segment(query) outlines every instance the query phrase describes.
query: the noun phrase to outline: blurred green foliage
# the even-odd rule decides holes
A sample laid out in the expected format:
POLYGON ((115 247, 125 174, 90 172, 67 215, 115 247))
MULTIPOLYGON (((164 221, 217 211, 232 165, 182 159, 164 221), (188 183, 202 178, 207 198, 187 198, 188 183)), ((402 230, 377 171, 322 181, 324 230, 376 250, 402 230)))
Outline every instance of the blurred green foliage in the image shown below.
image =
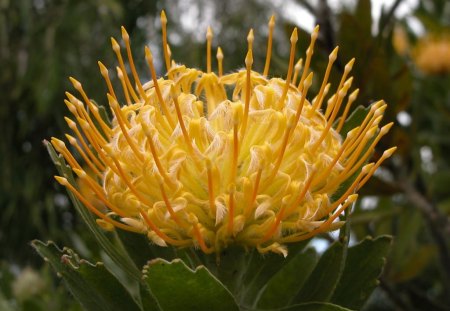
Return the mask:
MULTIPOLYGON (((26 264, 39 265, 40 261, 28 244, 33 238, 51 239, 59 244, 70 245, 85 256, 100 257, 95 242, 85 234, 81 224, 62 190, 52 180, 55 170, 42 143, 43 139, 53 136, 62 137, 66 127, 63 117, 68 112, 63 103, 65 90, 73 90, 67 77, 72 76, 80 80, 90 97, 102 101, 106 90, 95 62, 100 59, 107 65, 115 64, 108 37, 118 36, 121 24, 126 27, 132 38, 136 59, 142 59, 143 46, 150 37, 155 48, 160 44, 158 17, 161 8, 165 8, 169 19, 169 39, 174 59, 192 66, 204 67, 204 34, 210 22, 215 33, 213 47, 221 46, 225 53, 224 66, 226 72, 243 66, 246 49, 246 29, 255 28, 255 68, 261 69, 264 62, 266 25, 270 15, 277 12, 277 26, 271 72, 275 75, 286 73, 289 35, 297 20, 286 20, 283 8, 268 1, 178 1, 102 0, 98 1, 52 0, 0 0, 0 93, 2 97, 0 108, 0 121, 3 138, 0 142, 0 259, 2 263, 0 277, 0 309, 39 310, 27 308, 12 291, 12 284, 26 264), (195 23, 184 18, 188 11, 195 23)), ((296 4, 310 12, 321 27, 313 67, 315 72, 324 72, 329 54, 336 44, 340 46, 336 69, 332 73, 330 81, 336 87, 345 64, 353 57, 357 58, 353 73, 355 86, 361 90, 356 104, 367 106, 374 100, 385 99, 389 105, 385 123, 394 121, 395 125, 390 134, 383 139, 381 149, 395 145, 399 147, 396 155, 364 189, 365 196, 355 207, 352 217, 352 239, 359 241, 368 235, 390 234, 394 236, 394 246, 378 288, 364 310, 448 310, 450 303, 450 223, 450 159, 450 73, 430 76, 420 72, 414 65, 411 53, 399 56, 392 44, 394 26, 399 25, 405 28, 412 49, 420 36, 408 21, 412 18, 421 23, 428 33, 441 33, 450 31, 450 4, 444 0, 421 0, 415 10, 401 20, 394 14, 403 1, 397 0, 392 6, 383 8, 378 23, 372 18, 371 0, 360 0, 335 12, 326 0, 315 1, 297 0, 296 4)), ((79 306, 68 300, 67 293, 55 285, 46 268, 36 268, 45 281, 44 292, 51 293, 58 303, 54 309, 78 310, 79 306)), ((297 57, 302 56, 309 41, 307 32, 302 30, 300 38, 297 57)), ((42 304, 50 298, 37 294, 30 303, 42 304)), ((321 85, 313 84, 316 91, 321 85)), ((375 151, 374 158, 381 156, 375 151)))
POLYGON ((85 82, 86 92, 95 98, 100 98, 104 91, 103 81, 97 71, 96 61, 100 57, 107 63, 114 59, 110 49, 109 36, 118 34, 120 24, 127 25, 132 30, 137 18, 156 11, 156 4, 137 1, 46 1, 14 1, 2 0, 0 4, 0 84, 3 105, 0 109, 0 119, 3 138, 0 143, 0 165, 2 173, 0 179, 0 205, 1 211, 0 228, 0 245, 4 258, 20 264, 35 260, 30 249, 27 245, 33 237, 49 238, 68 241, 69 237, 62 232, 73 229, 75 220, 66 197, 57 193, 51 177, 54 171, 45 148, 42 143, 43 139, 62 133, 66 126, 62 117, 67 113, 63 101, 65 91, 72 89, 68 77, 73 76, 85 82))

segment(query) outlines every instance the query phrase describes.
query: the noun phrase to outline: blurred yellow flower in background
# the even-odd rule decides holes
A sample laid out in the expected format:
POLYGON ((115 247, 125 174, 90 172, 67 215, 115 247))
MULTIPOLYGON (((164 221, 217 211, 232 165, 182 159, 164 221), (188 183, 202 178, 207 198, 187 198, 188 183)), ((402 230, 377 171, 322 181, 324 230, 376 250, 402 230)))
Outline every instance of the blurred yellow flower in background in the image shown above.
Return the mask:
POLYGON ((427 35, 419 40, 413 52, 413 58, 414 62, 420 71, 427 74, 442 74, 450 72, 450 36, 446 34, 442 34, 438 35, 427 35))
POLYGON ((304 62, 295 60, 297 29, 292 32, 288 71, 285 79, 269 77, 274 19, 270 20, 266 62, 262 73, 253 70, 253 29, 247 36, 248 49, 244 68, 228 75, 222 72, 224 57, 221 48, 217 49, 217 73, 212 70, 212 29, 207 30, 206 70, 189 68, 172 60, 166 32, 167 19, 163 11, 161 15, 164 59, 167 77, 157 78, 151 51, 146 46, 145 56, 152 79, 148 82, 141 81, 134 64, 129 37, 123 27, 122 34, 129 66, 129 74, 118 42, 112 38, 112 45, 118 60, 117 74, 122 86, 121 91, 112 87, 108 69, 99 61, 100 70, 108 88, 107 96, 112 117, 111 122, 103 118, 98 107, 87 95, 78 81, 70 78, 80 97, 67 93, 66 105, 74 117, 65 119, 73 134, 66 137, 82 161, 82 165, 60 139, 52 138, 51 143, 66 160, 96 203, 84 196, 82 190, 62 176, 56 176, 57 181, 65 186, 89 209, 98 216, 98 224, 109 231, 115 227, 147 235, 150 241, 160 246, 197 247, 206 253, 218 253, 231 244, 257 248, 261 253, 272 251, 287 256, 286 244, 310 238, 322 232, 340 228, 339 216, 358 198, 356 192, 365 184, 382 162, 394 152, 395 148, 388 149, 376 162, 366 164, 379 140, 386 134, 392 125, 379 126, 387 105, 382 101, 374 103, 362 123, 347 133, 340 134, 358 91, 349 92, 353 80, 349 76, 354 60, 347 64, 333 95, 328 94, 331 88, 328 79, 339 48, 330 54, 327 68, 318 93, 311 101, 308 92, 313 80, 310 64, 319 28, 314 29, 304 62), (345 189, 340 189, 348 179, 345 189), (82 167, 89 167, 89 174, 82 167))

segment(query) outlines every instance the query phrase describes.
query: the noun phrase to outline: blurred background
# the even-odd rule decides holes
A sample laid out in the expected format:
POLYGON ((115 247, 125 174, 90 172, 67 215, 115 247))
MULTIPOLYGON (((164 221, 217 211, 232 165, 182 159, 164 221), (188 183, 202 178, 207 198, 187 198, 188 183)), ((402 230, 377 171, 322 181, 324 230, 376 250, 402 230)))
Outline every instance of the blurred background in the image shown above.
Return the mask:
MULTIPOLYGON (((174 59, 191 67, 205 68, 205 35, 207 26, 211 24, 214 34, 213 47, 220 45, 224 53, 224 72, 243 67, 247 44, 246 37, 250 27, 255 30, 254 69, 262 70, 266 51, 267 23, 272 14, 276 15, 274 47, 271 75, 284 77, 287 69, 290 33, 295 25, 301 29, 297 58, 302 57, 309 42, 309 33, 317 23, 321 28, 312 64, 316 80, 312 88, 317 91, 327 63, 328 55, 336 45, 340 46, 339 55, 330 80, 335 86, 346 62, 355 56, 356 64, 353 68, 354 86, 360 89, 357 104, 366 106, 376 100, 383 99, 389 104, 384 123, 395 122, 395 126, 384 139, 373 157, 380 157, 379 151, 391 146, 399 146, 396 155, 387 162, 364 189, 352 215, 352 244, 369 235, 374 236, 385 234, 394 235, 394 244, 378 287, 363 310, 450 310, 450 2, 445 0, 349 0, 343 1, 321 0, 246 0, 184 0, 95 0, 0 0, 0 131, 3 136, 0 142, 0 310, 80 310, 80 306, 73 300, 28 244, 34 239, 53 240, 59 245, 67 245, 86 257, 98 259, 95 243, 89 236, 71 206, 64 190, 55 183, 52 177, 56 172, 41 141, 53 136, 62 138, 67 129, 63 117, 69 113, 63 102, 65 90, 74 91, 67 77, 72 76, 82 82, 87 94, 101 104, 105 104, 106 89, 96 63, 99 59, 112 69, 116 65, 109 37, 120 38, 120 25, 125 26, 131 36, 137 67, 146 75, 143 54, 143 44, 150 44, 162 76, 160 24, 159 17, 161 9, 165 9, 168 17, 169 41, 174 59)), ((322 235, 313 242, 319 249, 334 239, 334 235, 322 235)))

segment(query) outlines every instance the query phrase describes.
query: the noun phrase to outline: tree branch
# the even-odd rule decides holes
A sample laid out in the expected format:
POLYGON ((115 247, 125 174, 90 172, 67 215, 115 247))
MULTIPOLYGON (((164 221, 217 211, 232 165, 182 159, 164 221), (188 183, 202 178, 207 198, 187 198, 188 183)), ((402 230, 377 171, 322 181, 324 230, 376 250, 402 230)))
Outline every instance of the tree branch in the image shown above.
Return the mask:
POLYGON ((449 250, 446 237, 449 226, 449 222, 446 216, 441 214, 439 210, 432 204, 428 201, 426 197, 422 194, 408 181, 401 181, 399 185, 406 195, 409 201, 417 207, 424 217, 428 225, 432 237, 436 244, 439 251, 439 259, 444 275, 442 276, 447 294, 447 300, 450 296, 450 250, 449 250))
POLYGON ((378 30, 379 31, 378 35, 381 35, 384 29, 393 16, 396 10, 403 0, 396 0, 396 2, 392 5, 387 14, 383 17, 383 15, 381 15, 381 17, 379 21, 378 30))

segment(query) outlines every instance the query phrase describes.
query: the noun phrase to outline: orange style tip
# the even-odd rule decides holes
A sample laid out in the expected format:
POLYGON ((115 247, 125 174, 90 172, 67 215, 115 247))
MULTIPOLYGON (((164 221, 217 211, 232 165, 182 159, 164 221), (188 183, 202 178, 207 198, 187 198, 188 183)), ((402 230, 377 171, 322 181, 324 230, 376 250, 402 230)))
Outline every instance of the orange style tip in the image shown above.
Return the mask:
POLYGON ((371 105, 370 110, 373 114, 374 113, 380 108, 382 103, 380 102, 382 101, 378 101, 371 105))
POLYGON ((65 99, 64 98, 64 102, 71 113, 74 114, 76 113, 76 109, 75 107, 69 100, 65 99))
POLYGON ((65 143, 61 140, 58 139, 54 137, 51 137, 51 142, 55 147, 64 148, 65 148, 65 143))
POLYGON ((269 23, 269 27, 274 27, 275 23, 275 15, 272 15, 270 18, 269 23))
POLYGON ((68 125, 71 129, 76 127, 76 123, 74 121, 67 117, 64 117, 65 120, 68 125))
POLYGON ((352 68, 355 62, 355 58, 353 58, 346 64, 345 69, 345 71, 349 72, 352 68))
POLYGON ((66 178, 59 176, 54 176, 54 177, 59 184, 60 182, 60 184, 65 186, 66 184, 67 186, 68 182, 66 178))
POLYGON ((167 19, 166 14, 164 10, 162 10, 160 15, 161 23, 165 24, 167 23, 167 19))
POLYGON ((348 204, 349 203, 352 203, 356 201, 358 197, 358 194, 351 194, 353 195, 349 195, 347 199, 348 204))
POLYGON ((72 77, 69 77, 69 79, 75 88, 78 90, 82 88, 81 83, 79 81, 72 77))
POLYGON ((344 87, 348 85, 348 88, 351 86, 354 78, 352 77, 351 77, 347 79, 344 84, 344 87))
POLYGON ((351 94, 350 93, 349 100, 353 102, 354 101, 355 101, 359 93, 359 89, 354 90, 351 94))
POLYGON ((377 109, 377 113, 378 111, 382 114, 384 114, 385 110, 387 109, 387 105, 385 104, 381 106, 377 109))
POLYGON ((396 145, 395 147, 393 147, 387 150, 385 150, 382 157, 387 158, 391 157, 393 153, 397 150, 397 149, 396 145))
POLYGON ((69 92, 65 92, 65 94, 68 99, 68 102, 66 99, 65 102, 67 102, 71 105, 73 106, 74 105, 77 103, 78 99, 70 93, 69 92))
POLYGON ((365 174, 369 173, 370 170, 374 167, 375 163, 371 162, 373 163, 366 164, 362 169, 362 173, 365 174))
POLYGON ((382 113, 381 115, 377 115, 379 116, 375 118, 373 122, 373 125, 374 123, 376 127, 378 124, 379 124, 383 117, 382 113))
POLYGON ((80 169, 74 168, 72 169, 78 177, 83 179, 84 178, 87 176, 86 172, 80 169))
POLYGON ((65 135, 68 140, 70 144, 75 145, 76 145, 77 141, 74 137, 68 134, 65 134, 65 135))
POLYGON ((337 58, 339 47, 340 46, 336 46, 334 50, 330 53, 329 57, 329 61, 334 62, 337 58))
POLYGON ((359 130, 360 126, 358 126, 352 129, 348 132, 346 137, 349 138, 353 138, 356 132, 359 130))
POLYGON ((391 122, 387 124, 382 127, 380 131, 382 132, 382 135, 386 134, 391 128, 392 127, 394 123, 392 122, 391 122))
POLYGON ((248 35, 247 36, 247 40, 249 44, 253 43, 254 39, 254 32, 252 27, 249 31, 248 35))
POLYGON ((107 93, 107 98, 110 105, 112 104, 116 105, 117 103, 117 102, 111 94, 107 93))
POLYGON ((222 60, 224 56, 221 48, 219 47, 218 46, 216 57, 221 60, 221 58, 222 60))
POLYGON ((84 107, 83 106, 83 102, 82 102, 76 98, 75 99, 73 103, 73 105, 78 106, 80 108, 84 107))
POLYGON ((126 30, 124 26, 121 26, 121 34, 124 41, 129 41, 129 35, 126 30))
POLYGON ((316 25, 312 33, 311 32, 311 37, 312 41, 315 41, 317 39, 320 27, 318 26, 320 25, 316 25))
POLYGON ((150 48, 147 46, 145 46, 145 57, 148 61, 152 61, 153 59, 152 53, 150 48))
POLYGON ((121 69, 119 68, 121 67, 116 67, 116 69, 119 79, 122 79, 123 78, 123 74, 121 69))
POLYGON ((97 62, 100 69, 102 75, 104 76, 108 75, 108 70, 104 64, 100 61, 97 62))
POLYGON ((368 138, 372 137, 378 129, 377 126, 374 126, 372 127, 366 132, 365 137, 368 138))
POLYGON ((303 64, 303 59, 301 58, 296 62, 295 66, 295 70, 300 70, 303 64))
POLYGON ((376 102, 371 106, 375 108, 374 109, 378 108, 385 104, 384 100, 380 100, 376 102))
POLYGON ((295 44, 298 40, 298 30, 296 26, 292 32, 290 39, 291 44, 295 44))
POLYGON ((386 106, 382 106, 375 110, 374 117, 381 117, 384 113, 385 109, 386 111, 387 106, 385 105, 386 106))
POLYGON ((88 130, 90 129, 90 127, 89 123, 85 120, 81 118, 77 118, 77 120, 80 125, 83 129, 88 130))
POLYGON ((348 85, 347 88, 344 84, 344 88, 339 91, 338 93, 338 97, 340 98, 344 98, 346 96, 348 89, 348 85))
POLYGON ((210 26, 209 25, 207 29, 206 36, 207 40, 211 40, 213 38, 213 34, 212 30, 210 26))
POLYGON ((303 83, 304 89, 309 88, 312 84, 312 82, 314 74, 313 72, 310 72, 307 77, 304 81, 303 83))
POLYGON ((115 52, 118 52, 120 49, 120 47, 117 41, 112 37, 111 36, 111 41, 112 47, 115 52))

